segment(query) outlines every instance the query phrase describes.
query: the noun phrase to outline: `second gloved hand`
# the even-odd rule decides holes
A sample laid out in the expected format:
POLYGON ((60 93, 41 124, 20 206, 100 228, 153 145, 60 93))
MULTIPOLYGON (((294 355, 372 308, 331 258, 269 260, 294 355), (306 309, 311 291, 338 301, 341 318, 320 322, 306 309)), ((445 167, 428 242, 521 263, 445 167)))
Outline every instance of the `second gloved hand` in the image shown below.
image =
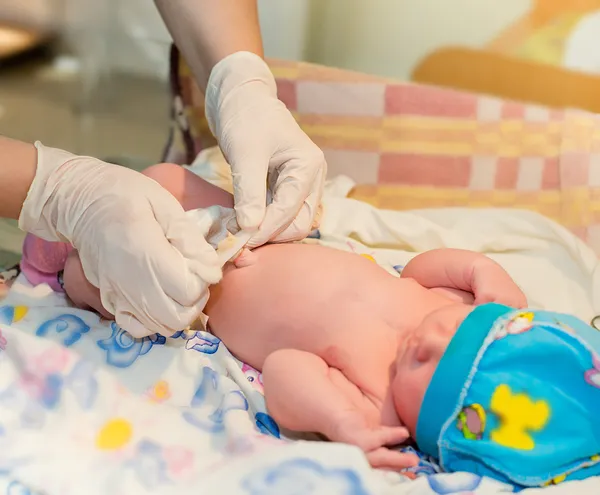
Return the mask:
POLYGON ((300 128, 289 111, 277 97, 277 90, 274 78, 265 62, 257 55, 247 52, 238 52, 223 59, 212 70, 206 93, 206 113, 209 124, 232 171, 235 207, 239 224, 245 230, 259 229, 257 234, 249 241, 248 247, 256 247, 269 241, 282 242, 302 239, 318 226, 322 196, 327 168, 323 153, 300 128))
POLYGON ((104 308, 115 316, 117 324, 137 338, 159 332, 167 336, 188 326, 199 316, 208 298, 208 284, 217 283, 221 276, 221 267, 216 252, 205 240, 205 233, 187 217, 178 201, 156 182, 136 172, 89 157, 81 157, 36 143, 38 154, 37 172, 20 214, 19 227, 47 240, 69 242, 78 250, 86 278, 99 289, 104 308))

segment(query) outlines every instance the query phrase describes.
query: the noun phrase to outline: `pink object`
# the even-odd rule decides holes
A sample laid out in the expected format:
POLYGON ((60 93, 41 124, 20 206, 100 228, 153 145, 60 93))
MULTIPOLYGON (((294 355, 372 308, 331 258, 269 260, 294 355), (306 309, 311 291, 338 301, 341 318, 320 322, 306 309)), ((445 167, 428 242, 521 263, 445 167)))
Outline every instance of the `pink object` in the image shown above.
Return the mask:
POLYGON ((30 363, 31 368, 46 374, 61 373, 66 367, 69 361, 70 355, 69 351, 65 348, 52 348, 44 351, 32 359, 30 363))
POLYGON ((251 385, 261 393, 264 393, 263 383, 262 378, 262 374, 257 370, 249 365, 244 363, 241 368, 246 378, 251 384, 251 385))
POLYGON ((64 292, 58 280, 58 273, 64 268, 68 254, 73 248, 67 243, 46 241, 29 233, 24 240, 23 249, 23 255, 20 266, 23 273, 29 282, 35 286, 46 283, 56 292, 64 292))
POLYGON ((164 458, 167 463, 169 472, 175 476, 178 477, 188 474, 192 470, 194 463, 194 454, 189 450, 182 447, 175 446, 173 447, 165 447, 163 453, 164 458))

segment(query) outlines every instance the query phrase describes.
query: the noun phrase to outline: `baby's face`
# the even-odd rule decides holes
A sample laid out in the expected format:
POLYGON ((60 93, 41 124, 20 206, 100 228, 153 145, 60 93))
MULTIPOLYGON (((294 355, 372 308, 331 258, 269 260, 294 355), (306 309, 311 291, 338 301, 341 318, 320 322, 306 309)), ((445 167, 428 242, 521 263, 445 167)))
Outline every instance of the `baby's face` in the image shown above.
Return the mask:
POLYGON ((426 391, 430 383, 434 373, 449 343, 460 324, 473 308, 461 304, 446 306, 427 315, 419 326, 413 330, 399 347, 395 365, 395 375, 392 382, 392 392, 397 414, 410 431, 414 438, 420 408, 426 391))

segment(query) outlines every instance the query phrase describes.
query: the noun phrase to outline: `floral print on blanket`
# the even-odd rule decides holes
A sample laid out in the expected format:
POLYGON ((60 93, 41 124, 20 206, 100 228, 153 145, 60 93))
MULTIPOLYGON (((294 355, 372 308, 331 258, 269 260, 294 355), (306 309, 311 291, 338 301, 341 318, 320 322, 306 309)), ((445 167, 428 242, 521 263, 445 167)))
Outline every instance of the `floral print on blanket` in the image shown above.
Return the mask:
POLYGON ((94 367, 88 362, 82 360, 78 361, 68 370, 73 358, 65 349, 57 348, 51 348, 24 358, 16 380, 0 392, 0 402, 12 406, 13 410, 18 412, 22 426, 36 428, 44 424, 46 414, 57 407, 65 393, 71 396, 82 409, 87 410, 93 407, 98 391, 98 386, 94 373, 94 367))
POLYGON ((51 337, 60 338, 63 346, 69 347, 78 342, 83 334, 89 332, 90 326, 83 321, 80 317, 72 314, 63 314, 55 318, 43 322, 36 331, 36 336, 41 337, 51 337))
POLYGON ((215 354, 219 348, 220 340, 215 336, 207 332, 201 331, 196 331, 193 336, 187 339, 186 345, 186 349, 190 349, 196 351, 206 354, 215 354))
POLYGON ((0 323, 9 325, 17 322, 21 320, 26 316, 28 311, 28 307, 20 305, 14 306, 7 305, 5 306, 0 306, 0 323))
POLYGON ((226 392, 220 386, 220 377, 212 368, 205 366, 202 370, 202 379, 191 400, 191 409, 184 411, 183 416, 188 423, 206 432, 215 433, 225 430, 225 418, 228 413, 236 410, 243 411, 247 411, 249 407, 248 402, 240 390, 233 390, 226 392))
POLYGON ((114 322, 111 325, 111 334, 108 338, 97 341, 97 345, 106 352, 106 363, 117 368, 124 368, 132 366, 136 361, 140 357, 148 354, 155 345, 164 345, 166 341, 165 337, 158 334, 142 338, 134 338, 129 333, 122 329, 114 322))
POLYGON ((369 495, 359 477, 353 470, 327 467, 313 460, 306 458, 297 458, 284 461, 252 474, 242 480, 242 484, 251 495, 311 495, 317 492, 344 495, 369 495))

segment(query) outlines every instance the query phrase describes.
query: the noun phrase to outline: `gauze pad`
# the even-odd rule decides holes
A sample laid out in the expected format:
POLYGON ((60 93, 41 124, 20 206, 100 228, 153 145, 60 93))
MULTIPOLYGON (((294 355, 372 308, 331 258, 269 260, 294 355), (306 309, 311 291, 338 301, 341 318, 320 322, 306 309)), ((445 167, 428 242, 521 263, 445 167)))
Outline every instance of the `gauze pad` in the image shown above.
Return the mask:
MULTIPOLYGON (((192 218, 203 234, 208 243, 216 250, 222 267, 228 262, 236 258, 248 242, 254 235, 257 231, 242 231, 237 222, 235 212, 233 209, 220 206, 211 206, 213 207, 188 211, 187 215, 192 218)), ((193 326, 205 332, 208 328, 208 316, 202 313, 193 326)), ((210 298, 210 291, 207 300, 210 298)))
POLYGON ((193 218, 196 223, 203 233, 207 241, 217 252, 222 266, 236 257, 254 235, 257 231, 242 231, 237 223, 235 212, 233 209, 220 206, 212 206, 207 208, 188 211, 187 215, 193 218))

